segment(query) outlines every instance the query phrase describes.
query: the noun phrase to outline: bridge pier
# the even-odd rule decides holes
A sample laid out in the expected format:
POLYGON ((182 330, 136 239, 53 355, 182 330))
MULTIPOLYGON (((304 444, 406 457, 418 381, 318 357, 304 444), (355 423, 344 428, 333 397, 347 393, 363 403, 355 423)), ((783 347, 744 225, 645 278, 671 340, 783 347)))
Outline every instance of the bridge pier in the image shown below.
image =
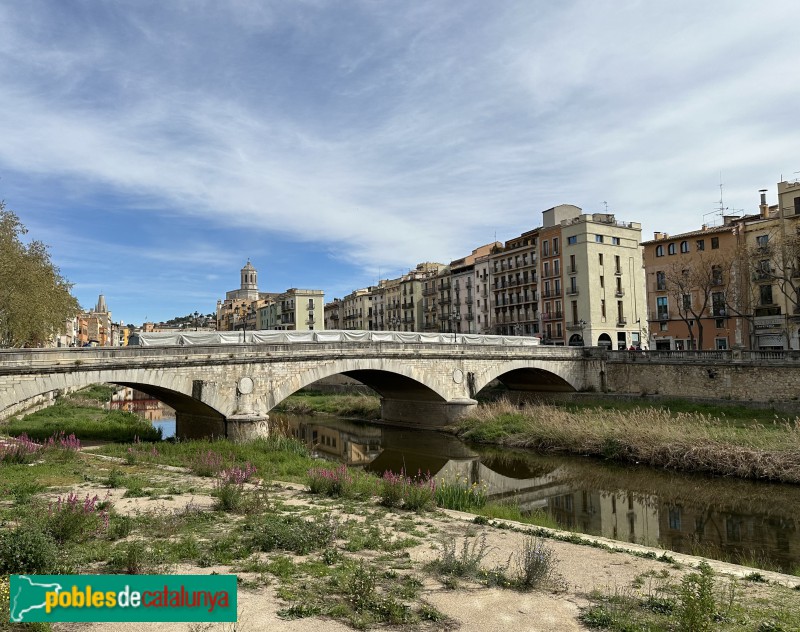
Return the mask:
POLYGON ((235 442, 244 442, 259 438, 265 438, 269 436, 268 415, 245 414, 229 416, 225 422, 227 438, 235 442))
POLYGON ((177 439, 223 438, 226 434, 225 419, 220 416, 205 415, 194 412, 183 412, 176 409, 176 431, 175 435, 177 439))
POLYGON ((407 426, 430 428, 443 427, 455 422, 468 415, 470 411, 476 407, 479 402, 468 398, 462 398, 444 401, 404 400, 381 398, 381 418, 385 421, 407 426))

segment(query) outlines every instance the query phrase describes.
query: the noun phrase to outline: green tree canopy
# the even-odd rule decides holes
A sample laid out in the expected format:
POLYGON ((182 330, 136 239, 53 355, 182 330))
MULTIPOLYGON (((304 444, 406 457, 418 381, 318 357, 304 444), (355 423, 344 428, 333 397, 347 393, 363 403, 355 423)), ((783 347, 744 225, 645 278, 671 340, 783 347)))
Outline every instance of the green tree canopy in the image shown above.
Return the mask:
POLYGON ((76 316, 80 309, 77 299, 71 293, 71 284, 66 281, 51 260, 46 245, 39 241, 34 241, 24 244, 20 237, 28 232, 14 212, 6 210, 4 202, 0 201, 0 347, 43 346, 58 332, 63 330, 66 319, 76 316))

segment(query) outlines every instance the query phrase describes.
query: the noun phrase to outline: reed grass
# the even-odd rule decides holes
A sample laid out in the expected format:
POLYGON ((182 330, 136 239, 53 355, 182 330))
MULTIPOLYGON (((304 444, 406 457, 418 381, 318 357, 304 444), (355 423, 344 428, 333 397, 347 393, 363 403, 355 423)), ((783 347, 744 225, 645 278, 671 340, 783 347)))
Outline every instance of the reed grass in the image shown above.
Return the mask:
POLYGON ((711 473, 744 478, 800 483, 800 431, 796 420, 774 418, 773 424, 754 423, 744 426, 740 423, 731 423, 725 418, 697 412, 674 412, 666 408, 636 408, 629 410, 593 408, 576 411, 557 406, 538 404, 517 405, 505 399, 481 406, 457 426, 457 434, 467 440, 547 451, 581 454, 672 469, 711 473))

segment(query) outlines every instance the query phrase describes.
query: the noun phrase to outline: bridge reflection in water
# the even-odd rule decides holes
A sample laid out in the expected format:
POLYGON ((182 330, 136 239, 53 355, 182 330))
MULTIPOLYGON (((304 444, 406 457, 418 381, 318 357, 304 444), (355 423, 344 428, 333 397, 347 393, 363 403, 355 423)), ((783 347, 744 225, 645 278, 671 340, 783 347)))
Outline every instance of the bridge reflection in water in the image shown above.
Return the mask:
POLYGON ((343 421, 275 414, 287 426, 291 434, 306 443, 319 455, 381 474, 385 471, 431 474, 435 479, 452 481, 459 478, 485 487, 490 500, 516 504, 524 511, 545 511, 565 529, 741 563, 756 564, 789 572, 800 569, 800 536, 795 508, 800 505, 800 487, 726 479, 636 467, 610 465, 596 459, 556 456, 467 444, 450 435, 432 431, 402 429, 343 421))

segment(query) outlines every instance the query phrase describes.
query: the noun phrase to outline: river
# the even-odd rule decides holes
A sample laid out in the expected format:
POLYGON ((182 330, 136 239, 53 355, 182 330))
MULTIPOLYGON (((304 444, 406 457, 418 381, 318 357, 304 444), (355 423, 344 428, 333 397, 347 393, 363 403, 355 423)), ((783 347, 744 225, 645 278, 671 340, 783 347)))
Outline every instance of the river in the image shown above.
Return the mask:
MULTIPOLYGON (((271 418, 309 446, 318 456, 362 467, 379 475, 386 471, 431 474, 434 478, 452 480, 459 478, 484 487, 490 500, 513 503, 526 512, 540 511, 546 513, 564 529, 785 572, 800 571, 800 521, 796 508, 800 506, 800 486, 756 482, 660 470, 642 466, 625 466, 587 457, 543 455, 535 452, 465 443, 452 435, 431 431, 406 429, 323 417, 272 414, 271 418)), ((165 438, 174 435, 175 420, 165 419, 153 424, 163 428, 165 438)))

